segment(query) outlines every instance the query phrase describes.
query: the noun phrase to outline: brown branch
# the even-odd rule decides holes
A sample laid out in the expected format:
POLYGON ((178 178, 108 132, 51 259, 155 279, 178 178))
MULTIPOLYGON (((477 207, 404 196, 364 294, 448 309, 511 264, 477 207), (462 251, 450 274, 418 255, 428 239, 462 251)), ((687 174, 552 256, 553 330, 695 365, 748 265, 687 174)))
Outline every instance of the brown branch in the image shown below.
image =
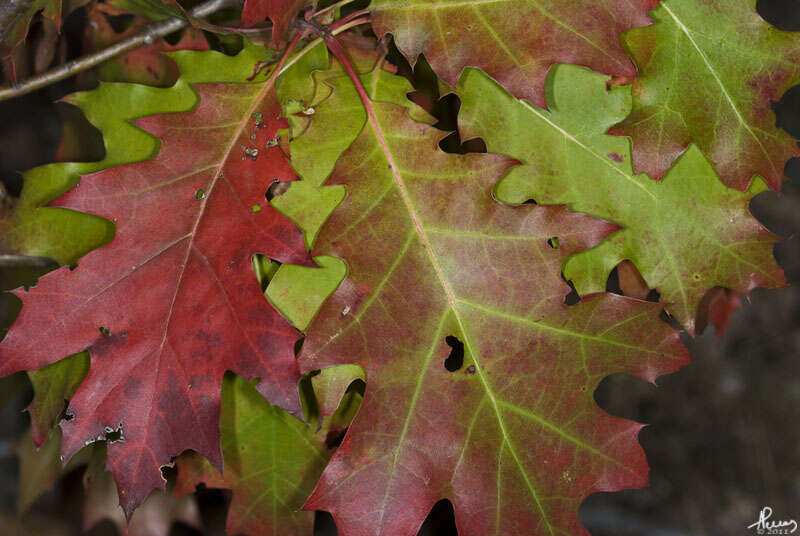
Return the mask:
MULTIPOLYGON (((136 34, 95 53, 75 59, 51 70, 23 81, 9 87, 0 88, 0 101, 20 96, 65 79, 95 66, 116 56, 130 51, 142 46, 151 44, 158 39, 183 28, 190 24, 188 19, 175 17, 146 26, 141 32, 136 34)), ((189 12, 189 18, 196 19, 207 16, 222 9, 239 5, 242 0, 209 0, 198 5, 189 12)))

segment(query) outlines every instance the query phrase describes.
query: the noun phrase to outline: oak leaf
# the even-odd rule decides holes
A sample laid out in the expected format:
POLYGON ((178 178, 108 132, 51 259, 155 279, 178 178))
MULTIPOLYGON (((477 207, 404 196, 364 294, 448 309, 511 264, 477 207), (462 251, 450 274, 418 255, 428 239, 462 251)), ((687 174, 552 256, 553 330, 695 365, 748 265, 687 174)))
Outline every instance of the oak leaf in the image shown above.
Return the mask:
POLYGON ((688 357, 675 331, 656 319, 662 306, 611 295, 595 295, 570 308, 562 303, 569 289, 559 276, 565 258, 594 245, 616 229, 614 225, 555 206, 506 206, 492 199, 492 187, 516 162, 500 155, 452 155, 436 147, 443 134, 425 123, 414 122, 400 106, 366 100, 367 124, 338 162, 328 185, 345 185, 347 195, 320 232, 313 253, 340 257, 348 264, 347 276, 311 323, 298 361, 306 372, 351 362, 364 366, 367 390, 361 409, 304 508, 330 510, 342 535, 414 534, 435 502, 447 496, 453 503, 460 535, 582 532, 576 509, 589 492, 646 484, 647 465, 636 438, 641 425, 610 416, 596 406, 592 394, 600 379, 614 372, 628 372, 651 380, 684 364, 688 357))
POLYGON ((620 77, 636 77, 636 69, 620 43, 619 36, 626 30, 651 24, 645 13, 659 0, 634 0, 626 3, 616 0, 557 2, 530 2, 523 0, 426 0, 411 2, 398 2, 394 0, 373 0, 370 6, 375 33, 380 36, 391 32, 398 47, 412 64, 423 53, 436 73, 447 83, 454 87, 464 67, 471 66, 483 69, 514 94, 543 107, 545 78, 550 66, 556 63, 570 63, 588 66, 595 70, 620 77))
POLYGON ((578 66, 560 65, 553 69, 548 79, 548 110, 543 110, 510 95, 486 75, 474 69, 465 71, 457 90, 463 102, 458 122, 463 138, 482 137, 489 151, 502 153, 523 162, 496 187, 499 200, 519 204, 531 199, 544 204, 567 203, 572 209, 616 223, 623 228, 597 247, 569 259, 564 268, 565 277, 573 282, 580 295, 604 291, 609 274, 624 259, 633 261, 649 287, 656 287, 671 314, 687 329, 693 332, 699 304, 708 290, 722 286, 746 295, 754 286, 773 287, 785 285, 785 279, 771 252, 777 239, 749 213, 749 200, 767 186, 757 177, 746 193, 724 186, 696 146, 691 146, 660 182, 633 171, 630 140, 605 134, 611 126, 624 118, 631 108, 630 86, 606 87, 607 77, 578 66))
POLYGON ((311 264, 299 229, 265 202, 264 191, 274 180, 289 181, 296 178, 274 138, 285 125, 272 84, 262 81, 243 83, 267 50, 248 46, 237 57, 184 51, 174 55, 183 77, 170 89, 131 85, 101 85, 96 91, 71 98, 73 102, 92 101, 94 111, 111 118, 122 95, 138 112, 137 126, 125 125, 107 148, 107 161, 130 162, 80 178, 81 183, 42 210, 61 214, 84 210, 117 225, 112 243, 85 256, 72 272, 65 267, 46 276, 29 292, 16 291, 25 300, 21 314, 0 347, 0 374, 37 368, 88 348, 92 359, 89 373, 69 403, 72 419, 63 423, 62 454, 66 460, 88 442, 112 432, 121 433, 123 439, 109 443, 109 467, 119 487, 121 503, 128 515, 155 488, 165 486, 159 467, 184 450, 193 448, 220 467, 218 419, 220 388, 224 371, 232 370, 247 378, 260 377, 259 389, 274 403, 299 414, 294 345, 300 334, 268 304, 252 271, 251 256, 258 252, 283 262, 311 264))
POLYGON ((725 0, 710 2, 695 0, 664 0, 650 13, 655 22, 651 27, 633 29, 623 37, 641 74, 634 81, 632 113, 617 127, 616 132, 633 137, 634 165, 637 172, 644 171, 660 179, 692 142, 704 152, 724 184, 745 191, 754 176, 762 176, 771 188, 780 190, 783 179, 784 165, 789 158, 800 154, 796 143, 788 133, 777 128, 771 101, 775 101, 800 80, 800 38, 797 33, 778 30, 764 21, 755 10, 756 0, 725 0))

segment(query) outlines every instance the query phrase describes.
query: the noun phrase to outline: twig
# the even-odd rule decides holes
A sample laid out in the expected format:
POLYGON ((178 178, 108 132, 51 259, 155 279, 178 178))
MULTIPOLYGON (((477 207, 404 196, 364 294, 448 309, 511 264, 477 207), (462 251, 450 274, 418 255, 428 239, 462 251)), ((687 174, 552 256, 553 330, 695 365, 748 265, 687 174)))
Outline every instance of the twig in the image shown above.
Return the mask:
MULTIPOLYGON (((188 26, 190 22, 186 18, 176 17, 148 25, 143 31, 93 54, 81 57, 66 63, 52 70, 30 78, 12 86, 0 89, 0 101, 23 95, 59 81, 63 80, 97 65, 114 57, 142 46, 152 44, 155 40, 188 26)), ((193 19, 207 16, 222 9, 238 5, 241 0, 208 0, 189 11, 189 17, 193 19)))

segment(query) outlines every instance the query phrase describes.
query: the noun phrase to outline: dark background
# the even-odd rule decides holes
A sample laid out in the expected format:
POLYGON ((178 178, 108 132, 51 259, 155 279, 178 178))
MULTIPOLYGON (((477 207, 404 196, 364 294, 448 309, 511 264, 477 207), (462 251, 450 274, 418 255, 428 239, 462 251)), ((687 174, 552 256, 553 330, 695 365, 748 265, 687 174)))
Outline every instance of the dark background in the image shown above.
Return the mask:
MULTIPOLYGON (((624 374, 604 379, 594 395, 599 405, 612 414, 648 424, 639 436, 651 467, 650 485, 642 489, 590 495, 578 514, 593 536, 753 535, 746 527, 756 521, 761 507, 772 506, 775 519, 800 519, 800 291, 796 285, 800 277, 800 159, 794 159, 785 166, 788 178, 780 195, 765 191, 750 203, 755 217, 785 240, 776 246, 775 253, 791 284, 785 289, 755 291, 733 315, 727 333, 720 340, 713 327, 695 338, 681 337, 692 353, 693 362, 675 374, 661 377, 655 386, 624 374)), ((18 195, 22 185, 21 171, 53 160, 62 135, 62 119, 75 114, 67 105, 54 103, 64 94, 94 84, 90 75, 79 81, 69 80, 27 96, 0 103, 0 177, 9 196, 18 195)), ((0 518, 13 517, 19 482, 15 445, 28 426, 28 415, 22 411, 32 397, 29 382, 23 374, 0 380, 0 518)), ((21 520, 42 535, 81 535, 82 467, 64 475, 53 490, 44 494, 21 520)), ((201 532, 180 522, 173 523, 171 535, 223 535, 229 492, 203 489, 196 493, 204 528, 201 532)), ((800 31, 800 0, 758 0, 758 11, 767 21, 783 30, 800 31)), ((788 91, 774 106, 778 125, 800 139, 800 85, 788 91)), ((428 536, 456 535, 451 504, 444 499, 435 506, 419 533, 428 536)), ((64 22, 68 58, 81 55, 86 15, 79 9, 64 22)), ((458 99, 443 98, 436 107, 442 129, 451 130, 458 99)), ((424 92, 428 78, 419 67, 415 73, 398 58, 398 67, 424 92)), ((336 530, 330 515, 318 513, 315 535, 333 535, 336 530)), ((86 160, 100 158, 96 137, 88 136, 84 156, 86 160)), ((88 532, 95 536, 117 534, 112 522, 103 522, 88 532)), ((462 147, 454 134, 446 144, 452 150, 476 148, 462 147)), ((7 323, 12 313, 0 303, 0 323, 7 323)))

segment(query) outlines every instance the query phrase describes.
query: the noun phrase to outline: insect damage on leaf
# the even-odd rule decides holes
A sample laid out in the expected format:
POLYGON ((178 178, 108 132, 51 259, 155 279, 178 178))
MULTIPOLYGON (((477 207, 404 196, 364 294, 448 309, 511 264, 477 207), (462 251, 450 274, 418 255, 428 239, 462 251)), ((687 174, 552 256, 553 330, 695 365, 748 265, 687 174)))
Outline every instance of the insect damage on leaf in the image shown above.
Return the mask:
POLYGON ((592 491, 645 484, 646 464, 636 438, 640 425, 610 416, 596 407, 591 392, 603 376, 624 371, 650 379, 683 365, 688 357, 675 332, 657 319, 661 306, 608 295, 595 296, 570 309, 562 303, 568 289, 558 274, 566 257, 594 245, 616 229, 614 225, 558 207, 501 205, 492 198, 493 185, 516 162, 498 155, 449 155, 437 148, 442 134, 426 124, 413 122, 401 106, 369 101, 367 124, 339 161, 328 184, 345 184, 347 195, 320 232, 313 252, 340 257, 348 263, 348 275, 311 323, 299 359, 305 371, 351 362, 364 366, 368 388, 362 408, 304 508, 330 510, 342 534, 415 533, 435 501, 447 496, 454 503, 459 534, 581 532, 576 507, 592 491), (446 364, 454 352, 461 363, 446 364), (547 244, 556 235, 559 248, 547 244))
POLYGON ((777 238, 761 226, 749 212, 749 200, 766 186, 758 178, 746 193, 724 186, 696 146, 690 147, 660 182, 632 170, 630 140, 605 134, 609 127, 623 119, 630 109, 630 86, 624 86, 606 90, 606 77, 577 66, 559 65, 551 71, 548 81, 548 111, 514 98, 481 71, 467 70, 459 82, 458 93, 462 100, 458 126, 464 139, 479 136, 486 142, 489 151, 503 153, 523 163, 498 184, 496 193, 501 202, 520 203, 532 198, 543 204, 566 203, 572 209, 611 221, 624 228, 597 247, 569 259, 564 268, 565 277, 573 281, 580 295, 604 291, 610 271, 626 258, 634 262, 649 286, 657 288, 673 316, 692 332, 700 301, 711 288, 721 286, 746 294, 755 286, 778 287, 786 281, 771 252, 777 238), (495 128, 502 121, 503 129, 495 128))
MULTIPOLYGON (((299 414, 294 345, 300 334, 267 303, 251 268, 251 257, 256 251, 283 262, 310 264, 300 230, 271 206, 254 213, 250 206, 262 200, 265 188, 275 176, 286 182, 295 178, 280 148, 265 146, 284 125, 274 88, 268 83, 220 83, 244 81, 261 52, 248 47, 235 59, 216 53, 183 52, 176 57, 184 76, 173 88, 161 90, 136 86, 102 86, 81 99, 100 100, 125 87, 140 106, 137 124, 144 131, 129 140, 150 160, 122 165, 81 178, 80 184, 52 204, 101 216, 117 225, 113 243, 84 257, 74 272, 63 268, 43 278, 30 293, 16 292, 25 301, 18 320, 0 347, 1 372, 36 368, 88 347, 91 355, 90 372, 69 404, 75 418, 62 424, 64 435, 62 453, 67 459, 89 440, 104 437, 105 429, 124 429, 124 439, 109 444, 109 466, 119 486, 121 503, 129 515, 154 487, 164 487, 159 467, 190 447, 220 466, 218 420, 220 388, 224 371, 233 370, 247 378, 260 377, 259 389, 274 403, 299 414), (148 115, 159 99, 173 100, 175 113, 148 115), (37 335, 45 329, 48 343, 37 335)), ((113 107, 102 112, 113 115, 113 107)))

